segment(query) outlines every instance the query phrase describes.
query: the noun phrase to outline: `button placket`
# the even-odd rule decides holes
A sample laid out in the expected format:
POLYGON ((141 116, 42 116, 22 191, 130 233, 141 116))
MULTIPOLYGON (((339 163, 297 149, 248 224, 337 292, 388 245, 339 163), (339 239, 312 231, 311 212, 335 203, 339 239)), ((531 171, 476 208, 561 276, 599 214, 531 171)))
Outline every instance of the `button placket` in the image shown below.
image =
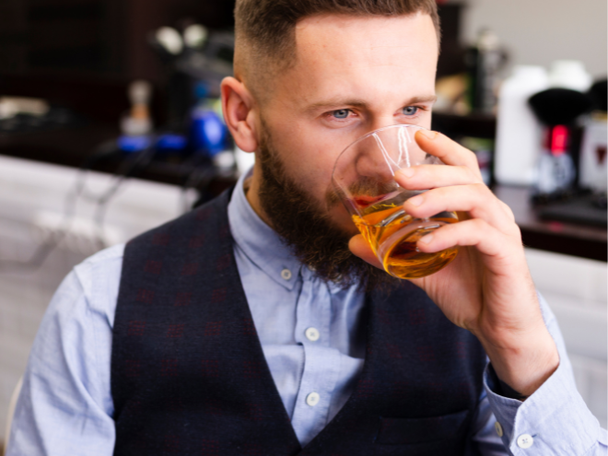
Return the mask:
POLYGON ((312 344, 319 346, 329 346, 329 329, 331 318, 331 297, 327 285, 316 278, 312 274, 307 268, 303 267, 301 271, 302 281, 302 288, 297 301, 296 313, 295 340, 305 346, 312 344))
POLYGON ((328 416, 333 392, 336 386, 340 365, 338 352, 328 347, 328 338, 331 315, 331 297, 326 285, 312 276, 306 268, 302 268, 302 288, 297 301, 294 339, 304 347, 304 364, 292 420, 293 428, 301 431, 304 435, 298 435, 300 442, 308 442, 312 437, 320 432, 327 423, 328 416))
POLYGON ((299 440, 307 442, 313 436, 318 434, 327 423, 332 394, 335 389, 339 370, 339 353, 334 350, 309 344, 305 349, 305 365, 292 418, 293 429, 304 431, 304 435, 298 435, 299 440))

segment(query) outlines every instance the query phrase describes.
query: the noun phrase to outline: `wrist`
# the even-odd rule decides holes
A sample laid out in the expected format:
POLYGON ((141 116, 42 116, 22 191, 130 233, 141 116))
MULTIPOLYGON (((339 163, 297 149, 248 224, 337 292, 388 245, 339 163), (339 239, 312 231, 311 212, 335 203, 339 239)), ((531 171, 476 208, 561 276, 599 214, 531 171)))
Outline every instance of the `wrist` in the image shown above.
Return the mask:
POLYGON ((559 365, 559 355, 556 345, 543 324, 542 331, 538 331, 528 337, 518 337, 516 343, 505 344, 503 340, 499 343, 479 338, 491 362, 498 379, 517 392, 523 398, 530 396, 553 374, 559 365))

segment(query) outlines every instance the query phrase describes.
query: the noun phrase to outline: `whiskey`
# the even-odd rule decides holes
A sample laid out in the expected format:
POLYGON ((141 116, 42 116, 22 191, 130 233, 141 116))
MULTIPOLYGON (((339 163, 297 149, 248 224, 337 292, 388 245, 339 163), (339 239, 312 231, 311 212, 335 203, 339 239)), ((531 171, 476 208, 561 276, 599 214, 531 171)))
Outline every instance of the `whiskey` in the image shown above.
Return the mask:
POLYGON ((382 263, 385 270, 393 276, 404 279, 409 279, 422 277, 435 273, 445 266, 454 259, 457 253, 457 247, 450 248, 439 252, 427 253, 418 250, 416 244, 421 237, 446 224, 458 222, 457 215, 452 212, 443 212, 425 220, 415 219, 403 210, 402 204, 405 199, 402 195, 398 201, 392 200, 378 202, 367 207, 363 212, 363 216, 355 215, 351 216, 355 224, 382 263))

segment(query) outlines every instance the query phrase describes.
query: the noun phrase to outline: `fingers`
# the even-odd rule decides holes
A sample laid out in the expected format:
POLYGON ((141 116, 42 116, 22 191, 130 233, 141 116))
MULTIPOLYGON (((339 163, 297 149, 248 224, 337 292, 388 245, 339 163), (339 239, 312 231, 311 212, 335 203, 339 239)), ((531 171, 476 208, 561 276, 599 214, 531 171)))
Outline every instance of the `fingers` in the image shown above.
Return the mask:
POLYGON ((397 183, 404 188, 412 190, 420 190, 457 185, 461 185, 475 183, 483 183, 481 176, 473 170, 465 166, 421 165, 402 169, 395 172, 394 178, 397 183))
POLYGON ((445 164, 455 166, 464 166, 475 172, 477 177, 481 179, 477 158, 474 153, 442 134, 434 131, 424 130, 418 130, 415 135, 416 141, 423 151, 441 159, 445 164))
POLYGON ((416 139, 423 149, 438 157, 451 166, 423 165, 401 169, 395 173, 395 180, 402 187, 411 190, 433 189, 420 196, 410 199, 403 207, 415 217, 426 218, 443 211, 467 212, 470 217, 483 219, 491 225, 507 234, 514 234, 518 229, 515 225, 515 219, 510 208, 498 199, 483 182, 477 163, 475 154, 446 137, 438 133, 426 131, 418 131, 416 139))
POLYGON ((405 211, 416 218, 428 218, 443 211, 466 212, 472 219, 481 219, 496 229, 510 236, 519 236, 519 230, 515 224, 512 213, 507 206, 495 197, 488 187, 483 184, 470 184, 432 189, 409 199, 403 205, 405 211))
POLYGON ((434 252, 455 246, 475 246, 481 253, 492 256, 508 255, 516 249, 521 249, 521 234, 511 210, 506 204, 499 200, 483 182, 475 154, 459 144, 439 133, 421 129, 416 134, 415 138, 420 147, 426 152, 441 159, 447 166, 423 165, 401 170, 395 174, 395 179, 401 187, 411 190, 429 190, 404 202, 404 209, 413 216, 419 218, 428 218, 445 211, 464 213, 467 217, 460 217, 460 223, 447 225, 424 237, 418 243, 420 249, 427 252, 434 252))
POLYGON ((509 237, 483 220, 479 219, 471 219, 469 220, 444 226, 425 236, 419 240, 417 245, 420 250, 428 253, 440 251, 455 246, 474 246, 483 254, 504 260, 510 257, 512 252, 517 248, 521 248, 521 243, 512 237, 509 237))

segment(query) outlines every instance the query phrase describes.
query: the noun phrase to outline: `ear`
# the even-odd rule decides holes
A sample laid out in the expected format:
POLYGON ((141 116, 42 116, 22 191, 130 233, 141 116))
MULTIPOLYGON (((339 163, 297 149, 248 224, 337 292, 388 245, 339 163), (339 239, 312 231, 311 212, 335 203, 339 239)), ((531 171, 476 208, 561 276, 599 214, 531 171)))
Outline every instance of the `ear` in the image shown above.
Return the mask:
POLYGON ((257 148, 258 144, 255 127, 255 117, 253 108, 255 104, 251 94, 242 82, 233 77, 227 77, 222 80, 221 86, 222 108, 225 121, 238 147, 245 152, 254 152, 257 148))

